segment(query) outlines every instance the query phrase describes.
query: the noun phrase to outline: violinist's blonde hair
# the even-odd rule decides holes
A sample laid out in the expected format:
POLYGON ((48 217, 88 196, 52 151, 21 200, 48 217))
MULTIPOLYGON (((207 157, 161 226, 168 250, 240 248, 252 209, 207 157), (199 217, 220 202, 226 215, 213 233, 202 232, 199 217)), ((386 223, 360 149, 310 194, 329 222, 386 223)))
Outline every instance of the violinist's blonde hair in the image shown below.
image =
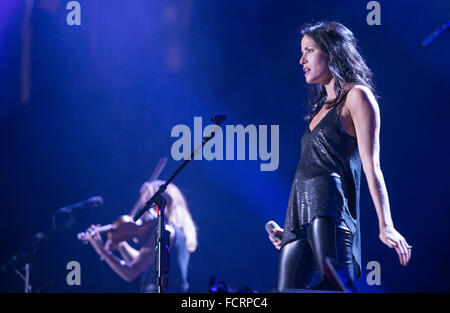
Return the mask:
MULTIPOLYGON (((194 252, 196 249, 198 244, 197 237, 197 231, 188 207, 186 199, 178 187, 171 183, 168 185, 166 191, 162 194, 167 201, 167 206, 165 212, 167 219, 167 223, 182 229, 186 239, 185 244, 189 252, 194 252)), ((147 202, 165 181, 159 180, 154 180, 156 181, 146 182, 142 185, 140 193, 141 193, 142 203, 147 202)))

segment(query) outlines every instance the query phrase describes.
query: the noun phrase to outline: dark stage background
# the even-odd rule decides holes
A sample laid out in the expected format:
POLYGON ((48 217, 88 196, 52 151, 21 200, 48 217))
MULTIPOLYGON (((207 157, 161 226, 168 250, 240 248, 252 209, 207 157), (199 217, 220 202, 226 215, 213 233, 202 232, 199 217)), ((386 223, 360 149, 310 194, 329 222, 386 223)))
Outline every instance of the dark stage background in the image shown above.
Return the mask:
MULTIPOLYGON (((92 248, 76 240, 76 233, 85 229, 92 223, 110 223, 119 215, 128 212, 137 197, 140 186, 149 176, 160 157, 170 158, 161 178, 167 179, 180 163, 170 157, 172 127, 178 124, 193 125, 194 115, 203 117, 204 124, 215 111, 228 114, 227 124, 280 125, 280 162, 277 171, 261 172, 258 161, 193 161, 175 181, 185 193, 198 228, 199 248, 192 256, 190 273, 191 291, 206 292, 211 275, 217 275, 235 289, 247 285, 259 291, 270 291, 276 287, 278 253, 267 238, 263 224, 272 219, 283 225, 290 188, 300 155, 300 137, 307 126, 302 117, 306 112, 307 91, 302 69, 298 64, 300 53, 300 26, 304 23, 326 19, 340 21, 354 32, 381 93, 381 165, 386 182, 395 226, 414 247, 411 262, 402 268, 396 254, 379 240, 377 219, 364 176, 361 188, 361 215, 363 274, 356 287, 365 292, 450 292, 449 201, 449 62, 450 34, 445 34, 426 49, 419 45, 424 38, 449 19, 450 1, 381 1, 381 26, 369 26, 366 21, 368 1, 249 1, 225 0, 212 1, 80 0, 82 26, 67 26, 66 0, 36 0, 30 14, 31 48, 30 99, 21 102, 21 73, 22 31, 26 1, 2 0, 0 4, 0 92, 1 166, 0 187, 1 263, 6 262, 16 250, 36 233, 50 231, 52 212, 63 206, 97 195, 104 197, 104 206, 81 212, 74 229, 49 237, 37 251, 31 273, 33 290, 43 292, 136 292, 140 281, 126 283, 101 262, 92 248), (73 259, 81 264, 81 286, 68 286, 66 264, 73 259), (377 260, 381 266, 381 286, 368 286, 366 264, 377 260)), ((12 270, 0 272, 0 292, 21 292, 24 284, 12 270)))

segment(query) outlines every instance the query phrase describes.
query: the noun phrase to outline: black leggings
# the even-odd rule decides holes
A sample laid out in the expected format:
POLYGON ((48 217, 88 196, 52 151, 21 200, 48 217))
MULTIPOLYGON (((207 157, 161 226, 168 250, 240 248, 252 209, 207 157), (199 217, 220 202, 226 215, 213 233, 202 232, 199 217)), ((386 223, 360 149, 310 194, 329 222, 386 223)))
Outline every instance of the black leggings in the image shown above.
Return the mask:
POLYGON ((299 238, 282 246, 280 251, 278 285, 278 290, 282 291, 286 289, 310 288, 309 283, 315 271, 318 271, 320 278, 320 284, 311 288, 318 289, 326 289, 331 290, 336 289, 334 285, 326 279, 324 264, 325 257, 331 258, 336 269, 346 271, 352 283, 354 280, 354 272, 352 254, 352 234, 346 225, 342 220, 331 217, 317 217, 308 225, 299 238))

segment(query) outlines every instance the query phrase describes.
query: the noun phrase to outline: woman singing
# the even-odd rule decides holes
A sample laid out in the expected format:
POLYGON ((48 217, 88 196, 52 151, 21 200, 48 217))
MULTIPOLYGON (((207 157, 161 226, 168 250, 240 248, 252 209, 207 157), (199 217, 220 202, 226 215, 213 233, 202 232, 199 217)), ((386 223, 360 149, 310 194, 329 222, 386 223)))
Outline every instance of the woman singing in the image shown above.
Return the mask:
POLYGON ((280 249, 278 291, 294 288, 336 289, 336 285, 326 278, 324 263, 326 257, 331 258, 336 269, 347 274, 351 285, 361 274, 359 199, 361 167, 365 174, 378 219, 380 240, 389 247, 395 249, 402 265, 406 266, 411 257, 411 247, 395 228, 391 217, 388 196, 379 160, 379 149, 380 115, 372 80, 372 73, 360 54, 353 33, 347 28, 338 22, 321 22, 314 25, 307 25, 302 28, 301 55, 300 63, 305 74, 306 83, 310 85, 309 103, 313 112, 308 118, 308 126, 301 139, 301 157, 291 190, 285 222, 284 229, 274 229, 272 233, 282 235, 281 240, 269 237, 277 249, 280 249), (309 285, 314 270, 319 271, 320 283, 313 287, 309 285))

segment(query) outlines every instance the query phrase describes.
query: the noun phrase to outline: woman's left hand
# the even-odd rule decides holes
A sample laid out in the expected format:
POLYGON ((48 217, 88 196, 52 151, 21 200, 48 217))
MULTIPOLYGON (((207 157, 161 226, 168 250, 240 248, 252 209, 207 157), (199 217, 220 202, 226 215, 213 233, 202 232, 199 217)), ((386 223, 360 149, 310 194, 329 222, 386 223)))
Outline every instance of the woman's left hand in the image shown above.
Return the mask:
MULTIPOLYGON (((100 234, 99 233, 95 233, 89 240, 89 242, 97 253, 100 255, 102 255, 105 251, 104 244, 100 234)), ((95 228, 97 226, 91 225, 91 229, 95 228)), ((98 224, 97 228, 99 226, 98 224)))
POLYGON ((398 255, 401 265, 406 266, 409 261, 411 257, 411 252, 412 246, 409 245, 404 237, 393 227, 388 227, 381 231, 380 232, 379 237, 381 241, 389 247, 394 248, 398 255))

